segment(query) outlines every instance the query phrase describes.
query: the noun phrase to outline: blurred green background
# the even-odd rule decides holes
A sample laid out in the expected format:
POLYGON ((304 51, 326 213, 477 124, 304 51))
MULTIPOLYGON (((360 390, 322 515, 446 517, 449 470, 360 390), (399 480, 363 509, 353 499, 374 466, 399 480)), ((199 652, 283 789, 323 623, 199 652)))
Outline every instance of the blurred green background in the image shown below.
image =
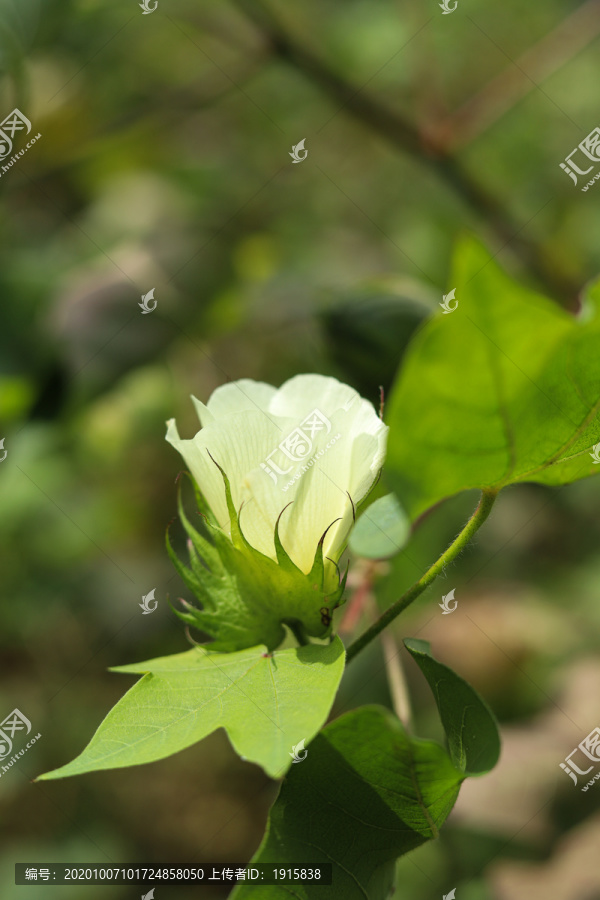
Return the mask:
MULTIPOLYGON (((276 384, 301 371, 337 375, 378 405, 380 384, 389 390, 407 340, 446 292, 450 254, 458 232, 468 228, 482 237, 503 265, 571 310, 584 283, 600 271, 599 186, 582 197, 558 164, 598 123, 600 3, 556 1, 535 5, 460 0, 455 14, 444 16, 435 1, 307 0, 303 4, 165 0, 148 16, 131 0, 0 0, 0 112, 21 108, 42 136, 0 179, 0 431, 8 457, 0 464, 1 606, 0 718, 19 707, 43 738, 0 779, 0 897, 38 897, 39 889, 13 886, 13 862, 240 863, 257 848, 276 789, 256 768, 237 760, 221 732, 172 759, 147 766, 34 786, 31 778, 74 757, 131 680, 106 668, 185 649, 186 637, 165 601, 185 593, 163 549, 165 528, 175 515, 178 457, 164 441, 165 419, 175 415, 186 437, 196 429, 189 393, 204 399, 224 381, 247 376, 276 384), (153 616, 142 616, 137 603, 154 587, 160 606, 153 616), (153 287, 158 309, 145 316, 136 304, 153 287), (306 138, 307 160, 293 165, 288 152, 306 138)), ((558 764, 600 720, 600 564, 598 560, 600 481, 592 479, 557 491, 526 485, 503 494, 473 548, 395 625, 394 640, 409 635, 430 639, 437 657, 452 665, 487 698, 502 722, 505 749, 497 771, 466 786, 440 840, 412 854, 399 864, 397 897, 421 900, 457 889, 457 900, 592 900, 600 895, 600 821, 593 789, 582 798, 558 764), (453 587, 461 601, 455 615, 442 618, 437 602, 453 587)), ((476 501, 469 494, 449 501, 426 516, 405 551, 389 563, 354 566, 350 593, 372 584, 373 602, 362 606, 362 625, 422 573, 456 533, 476 501)), ((334 714, 364 702, 392 703, 381 648, 375 644, 348 670, 334 714)), ((402 653, 420 735, 441 736, 428 688, 402 653)), ((195 888, 161 888, 160 897, 197 897, 195 888)), ((82 900, 108 896, 104 887, 78 888, 82 900)), ((114 898, 139 897, 138 888, 112 888, 114 898)), ((46 900, 72 895, 65 888, 46 888, 46 900)), ((225 897, 221 888, 205 888, 203 897, 225 897)))

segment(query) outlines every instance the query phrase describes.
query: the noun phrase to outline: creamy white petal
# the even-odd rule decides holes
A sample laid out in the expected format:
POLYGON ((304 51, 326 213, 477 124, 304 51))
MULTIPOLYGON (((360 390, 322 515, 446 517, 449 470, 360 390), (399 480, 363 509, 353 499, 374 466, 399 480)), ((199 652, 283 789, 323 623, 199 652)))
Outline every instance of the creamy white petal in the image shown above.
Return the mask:
POLYGON ((283 384, 271 401, 269 408, 271 412, 280 415, 302 418, 317 407, 326 417, 339 409, 346 408, 361 399, 357 391, 331 377, 313 374, 297 375, 283 384))
POLYGON ((181 440, 172 419, 166 437, 182 455, 222 527, 230 530, 222 478, 208 451, 229 476, 235 508, 245 505, 240 520, 245 536, 255 548, 275 559, 273 537, 275 522, 286 505, 293 501, 281 518, 280 535, 285 549, 303 572, 309 572, 320 537, 329 528, 324 543, 324 554, 337 560, 352 524, 352 500, 356 506, 367 493, 383 463, 388 429, 378 418, 373 406, 351 388, 323 375, 302 375, 287 381, 280 390, 247 379, 218 388, 205 406, 196 400, 199 416, 205 425, 192 440, 181 440))
MULTIPOLYGON (((220 419, 226 416, 246 410, 260 410, 269 411, 270 404, 277 392, 276 388, 268 384, 247 379, 241 379, 235 382, 229 382, 219 387, 214 391, 209 399, 206 407, 215 419, 220 419)), ((284 410, 283 415, 287 415, 284 410)))
MULTIPOLYGON (((353 409, 339 410, 331 416, 329 432, 317 432, 304 459, 296 463, 288 462, 290 470, 285 476, 278 477, 276 488, 261 469, 248 474, 249 488, 265 518, 274 522, 286 503, 293 501, 292 507, 283 514, 280 526, 280 534, 284 547, 297 565, 305 572, 310 571, 318 541, 327 528, 331 527, 324 541, 324 553, 337 559, 352 522, 352 507, 348 493, 356 506, 371 486, 381 466, 387 428, 378 420, 371 406, 371 415, 376 422, 368 424, 376 430, 376 434, 354 433, 353 409), (339 517, 341 522, 332 524, 339 517)), ((242 523, 245 530, 250 516, 249 511, 242 523)), ((275 460, 280 464, 285 457, 276 455, 275 460)), ((360 409, 361 419, 365 412, 360 409)))
POLYGON ((212 424, 215 420, 215 415, 208 409, 209 408, 194 396, 194 395, 190 395, 195 408, 199 420, 202 427, 212 424))
POLYGON ((337 560, 353 522, 351 497, 355 508, 373 483, 378 470, 371 470, 369 464, 377 451, 377 441, 374 436, 363 434, 352 441, 344 441, 343 437, 318 463, 312 485, 308 483, 299 490, 300 505, 293 510, 293 516, 289 526, 292 534, 298 532, 307 534, 311 522, 318 521, 322 506, 327 512, 320 521, 326 527, 336 519, 341 518, 328 530, 323 546, 325 555, 337 560), (302 525, 294 521, 296 514, 302 517, 302 525), (335 451, 338 445, 343 456, 343 462, 335 451))
MULTIPOLYGON (((221 466, 229 478, 235 509, 239 510, 242 504, 249 507, 242 512, 242 522, 244 533, 251 544, 264 553, 275 559, 273 536, 275 519, 266 517, 262 507, 255 502, 248 480, 248 474, 257 469, 263 481, 266 494, 271 490, 274 495, 280 494, 280 490, 260 466, 277 447, 284 429, 290 430, 292 424, 291 420, 283 420, 276 426, 261 411, 253 409, 241 412, 234 416, 233 427, 223 427, 222 422, 215 422, 204 428, 191 440, 181 440, 171 419, 166 439, 180 452, 221 526, 229 533, 229 522, 223 478, 215 463, 221 466)), ((270 509, 275 505, 265 502, 265 508, 270 509)))

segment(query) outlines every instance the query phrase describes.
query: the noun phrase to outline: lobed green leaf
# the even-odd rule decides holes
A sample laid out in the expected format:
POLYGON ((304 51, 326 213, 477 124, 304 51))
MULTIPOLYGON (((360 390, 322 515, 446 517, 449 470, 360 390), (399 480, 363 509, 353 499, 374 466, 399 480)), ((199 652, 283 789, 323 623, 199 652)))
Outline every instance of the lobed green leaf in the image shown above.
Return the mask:
POLYGON ((260 765, 270 777, 280 778, 292 762, 292 748, 303 740, 309 741, 327 720, 344 668, 344 647, 337 636, 330 644, 315 644, 267 654, 265 645, 226 654, 199 646, 186 652, 135 664, 117 667, 112 671, 144 674, 109 713, 83 752, 72 762, 39 777, 44 780, 156 761, 189 747, 220 727, 224 727, 236 752, 244 758, 260 765))
POLYGON ((458 307, 448 315, 441 313, 428 321, 410 344, 389 402, 390 437, 386 471, 393 488, 413 519, 442 499, 471 488, 498 490, 513 483, 527 481, 555 485, 568 483, 598 471, 589 453, 600 439, 600 281, 588 291, 583 313, 576 317, 506 275, 479 244, 467 238, 458 246, 451 281, 458 307))

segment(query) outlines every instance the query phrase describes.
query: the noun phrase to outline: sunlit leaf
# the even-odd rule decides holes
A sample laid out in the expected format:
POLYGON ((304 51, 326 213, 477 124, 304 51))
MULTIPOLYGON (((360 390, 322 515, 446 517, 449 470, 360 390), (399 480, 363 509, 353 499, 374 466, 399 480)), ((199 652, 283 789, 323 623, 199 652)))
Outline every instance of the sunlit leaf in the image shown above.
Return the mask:
POLYGON ((589 453, 600 438, 598 411, 600 404, 600 281, 590 289, 583 315, 575 318, 556 304, 507 277, 479 244, 469 240, 462 242, 456 254, 451 281, 458 307, 451 313, 435 315, 419 332, 406 354, 389 405, 390 440, 386 470, 390 482, 412 518, 446 497, 471 488, 499 488, 516 482, 531 481, 554 485, 567 483, 599 471, 589 453))
POLYGON ((74 761, 39 777, 49 779, 156 761, 189 747, 220 727, 225 728, 234 748, 242 757, 261 766, 272 777, 281 777, 292 762, 292 748, 302 740, 310 741, 326 720, 344 669, 344 649, 338 637, 330 644, 292 648, 268 655, 264 645, 233 653, 221 653, 200 647, 185 652, 140 663, 116 667, 113 671, 144 674, 109 713, 84 751, 74 761))

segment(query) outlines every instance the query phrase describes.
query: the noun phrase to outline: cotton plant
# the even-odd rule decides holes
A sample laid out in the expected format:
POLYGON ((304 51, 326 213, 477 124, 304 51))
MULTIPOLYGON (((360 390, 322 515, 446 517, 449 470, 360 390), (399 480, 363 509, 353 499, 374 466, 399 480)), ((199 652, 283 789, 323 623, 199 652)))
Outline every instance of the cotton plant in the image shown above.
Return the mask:
MULTIPOLYGON (((167 551, 193 598, 173 604, 193 645, 181 653, 115 668, 142 676, 107 716, 86 748, 72 762, 40 777, 53 778, 156 761, 190 746, 222 726, 236 752, 281 782, 263 842, 252 860, 291 870, 332 864, 332 885, 294 882, 294 896, 314 900, 326 892, 334 900, 385 900, 393 888, 396 859, 438 835, 466 778, 486 775, 501 752, 497 723, 488 705, 463 678, 435 658, 428 642, 404 634, 403 643, 432 689, 445 735, 445 745, 416 737, 390 709, 372 705, 345 711, 333 706, 345 668, 368 648, 374 662, 377 637, 420 596, 438 616, 439 593, 426 590, 460 554, 489 516, 501 491, 526 480, 556 487, 595 474, 600 436, 600 285, 594 282, 586 291, 581 314, 576 317, 505 275, 481 245, 465 238, 458 247, 449 284, 456 303, 450 315, 437 311, 417 332, 403 357, 383 421, 370 401, 332 377, 301 374, 278 387, 245 379, 220 386, 204 403, 193 398, 201 427, 193 437, 181 438, 174 419, 167 424, 167 440, 181 454, 193 485, 199 516, 190 515, 180 497, 179 514, 188 538, 189 559, 185 564, 167 537, 167 551), (403 549, 423 514, 446 499, 473 488, 480 492, 476 509, 452 542, 410 588, 345 644, 337 633, 347 591, 344 560, 389 558, 403 549)), ((285 885, 236 885, 232 897, 283 900, 290 895, 285 885)))

